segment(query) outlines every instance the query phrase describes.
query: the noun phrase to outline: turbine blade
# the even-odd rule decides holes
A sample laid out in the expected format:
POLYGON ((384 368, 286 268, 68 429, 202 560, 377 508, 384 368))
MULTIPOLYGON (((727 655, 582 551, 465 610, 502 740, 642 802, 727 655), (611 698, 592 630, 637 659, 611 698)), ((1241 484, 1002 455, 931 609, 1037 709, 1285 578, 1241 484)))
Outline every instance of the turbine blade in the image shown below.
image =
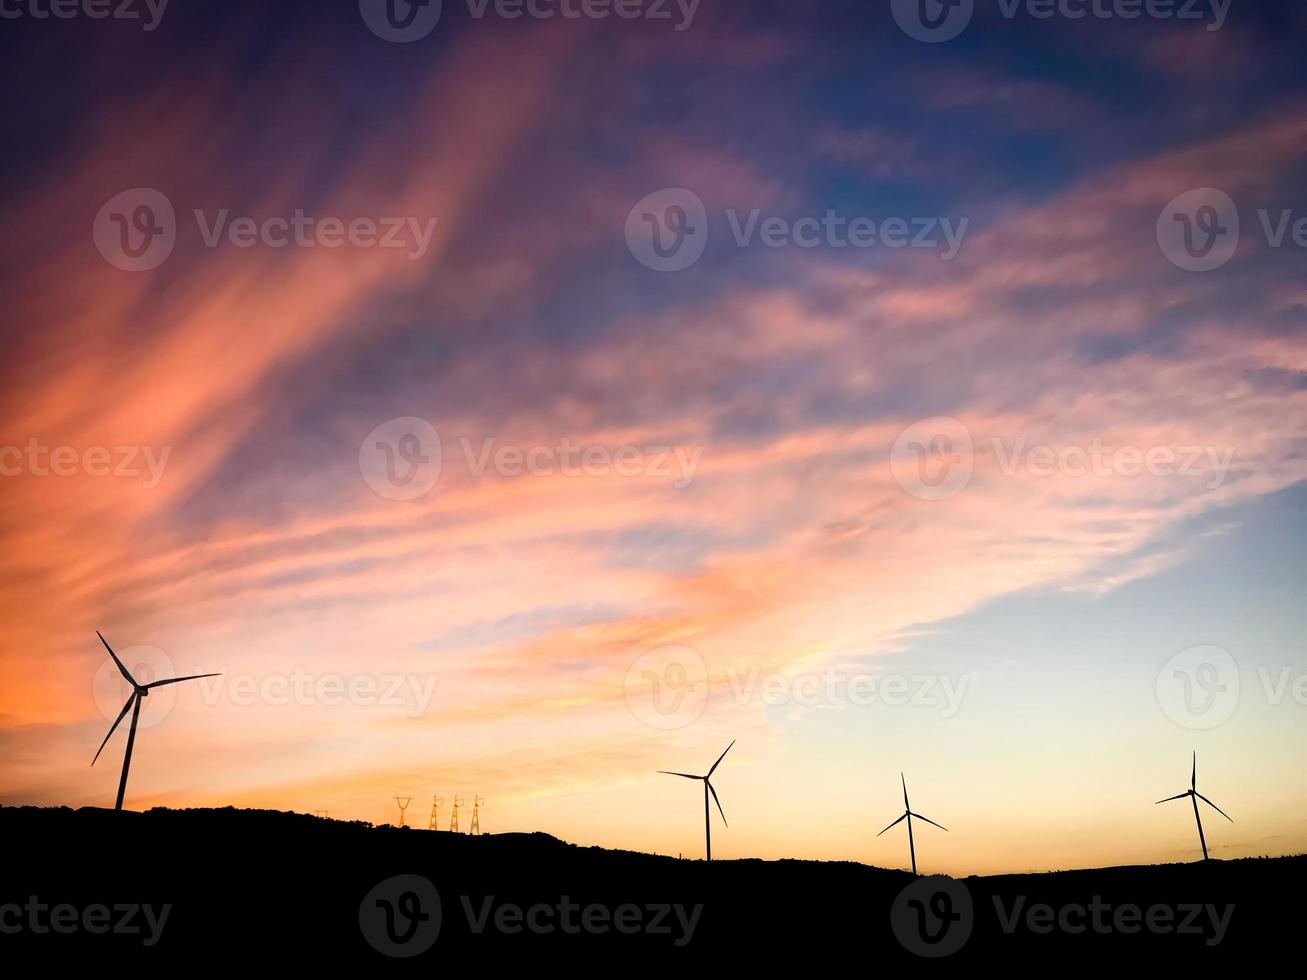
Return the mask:
POLYGON ((1191 793, 1185 792, 1172 797, 1157 801, 1155 805, 1166 802, 1168 802, 1188 797, 1191 793))
POLYGON ((129 697, 122 710, 102 742, 93 759, 92 765, 93 767, 105 745, 132 706, 138 694, 134 691, 129 697))
POLYGON ((727 748, 709 770, 706 778, 710 777, 719 765, 731 748, 735 743, 734 739, 727 748))
POLYGON ((903 795, 905 806, 905 810, 910 810, 910 807, 908 799, 908 794, 906 788, 906 783, 904 774, 901 771, 901 779, 903 791, 903 795))
POLYGON ((1206 797, 1201 794, 1195 794, 1199 798, 1215 809, 1224 816, 1231 822, 1234 822, 1227 814, 1206 797))
POLYGON ((912 815, 924 821, 937 827, 938 828, 947 832, 948 829, 918 813, 914 812, 912 815))
POLYGON ((908 814, 906 812, 894 821, 875 836, 881 836, 890 829, 907 818, 908 814))
POLYGON ((712 786, 706 779, 705 782, 713 798, 717 805, 723 821, 723 824, 728 827, 729 825, 724 815, 724 810, 723 810, 714 788, 712 786))
POLYGON ((209 674, 193 675, 157 681, 144 685, 147 690, 162 686, 178 683, 189 680, 217 676, 221 675, 217 673, 207 673, 209 674))
POLYGON ((704 779, 705 777, 677 772, 665 771, 659 770, 658 773, 674 775, 689 779, 700 780, 704 779))
POLYGON ((1196 749, 1193 753, 1193 766, 1191 776, 1191 789, 1196 790, 1196 749))
POLYGON ((139 686, 101 634, 97 631, 97 635, 122 674, 127 681, 131 684, 134 689, 139 686))

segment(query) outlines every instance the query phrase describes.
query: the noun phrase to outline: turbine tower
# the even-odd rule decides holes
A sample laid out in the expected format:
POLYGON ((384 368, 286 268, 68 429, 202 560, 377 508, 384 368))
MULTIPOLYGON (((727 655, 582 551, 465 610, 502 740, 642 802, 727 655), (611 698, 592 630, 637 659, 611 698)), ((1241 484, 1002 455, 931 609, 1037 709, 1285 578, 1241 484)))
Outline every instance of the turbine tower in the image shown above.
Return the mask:
POLYGON ((724 826, 729 826, 716 793, 710 782, 711 776, 734 744, 734 739, 709 770, 707 774, 702 776, 670 771, 657 771, 663 774, 668 774, 694 780, 701 780, 704 784, 705 825, 706 843, 706 860, 711 862, 711 829, 709 799, 709 793, 718 807, 724 826))
POLYGON ((901 777, 905 810, 903 814, 880 832, 877 836, 880 836, 899 823, 906 819, 909 839, 912 870, 913 876, 917 875, 917 867, 915 855, 915 846, 912 827, 912 818, 914 817, 948 832, 944 827, 920 814, 911 811, 906 786, 906 781, 902 772, 901 777))
POLYGON ((1232 818, 1211 801, 1196 791, 1196 749, 1193 755, 1193 765, 1191 773, 1191 789, 1177 795, 1157 802, 1158 805, 1187 797, 1191 799, 1204 859, 1209 861, 1209 856, 1197 801, 1202 800, 1231 822, 1232 818))
POLYGON ((411 802, 412 798, 404 798, 396 796, 395 800, 399 808, 400 815, 400 819, 397 826, 402 827, 406 826, 405 817, 405 811, 411 802))
POLYGON ((437 795, 433 797, 433 801, 428 830, 434 831, 438 830, 438 822, 437 818, 438 806, 444 801, 437 795))
POLYGON ((450 832, 459 832, 458 814, 459 807, 466 802, 460 799, 457 794, 453 797, 452 810, 452 816, 450 826, 450 832))
POLYGON ((122 811, 125 792, 138 723, 141 701, 154 688, 200 678, 219 676, 218 674, 202 674, 162 680, 143 685, 138 684, 97 629, 97 635, 113 660, 122 675, 132 687, 132 692, 119 715, 114 722, 93 759, 92 767, 110 738, 129 710, 133 712, 115 806, 115 811, 122 811))

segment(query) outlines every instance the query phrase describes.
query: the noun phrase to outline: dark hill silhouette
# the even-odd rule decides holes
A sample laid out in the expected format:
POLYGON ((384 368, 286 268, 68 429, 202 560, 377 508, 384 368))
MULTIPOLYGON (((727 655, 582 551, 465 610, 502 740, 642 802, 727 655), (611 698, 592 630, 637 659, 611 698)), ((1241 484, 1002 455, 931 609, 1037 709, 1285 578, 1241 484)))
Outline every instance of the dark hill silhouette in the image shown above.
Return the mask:
POLYGON ((1056 954, 1068 963, 1127 957, 1132 966, 1183 961, 1251 965, 1264 955, 1296 949, 1305 858, 1254 859, 946 880, 922 879, 904 896, 910 874, 847 862, 724 860, 705 862, 571 845, 543 833, 464 836, 269 811, 221 809, 131 811, 0 808, 6 855, 0 883, 0 947, 9 955, 42 956, 41 964, 65 962, 243 966, 265 972, 270 966, 386 965, 373 943, 408 952, 431 936, 433 905, 422 878, 439 892, 438 931, 422 955, 423 964, 541 962, 622 972, 673 962, 704 963, 701 953, 739 969, 805 964, 811 969, 925 962, 903 945, 933 953, 970 931, 958 950, 939 964, 1032 963, 1056 954), (86 909, 105 906, 111 923, 130 929, 117 907, 136 904, 135 931, 97 935, 87 930, 86 909), (52 932, 48 908, 65 903, 75 908, 80 925, 70 935, 52 932), (514 905, 533 912, 534 931, 512 912, 514 905), (378 884, 401 875, 421 876, 381 888, 378 884))

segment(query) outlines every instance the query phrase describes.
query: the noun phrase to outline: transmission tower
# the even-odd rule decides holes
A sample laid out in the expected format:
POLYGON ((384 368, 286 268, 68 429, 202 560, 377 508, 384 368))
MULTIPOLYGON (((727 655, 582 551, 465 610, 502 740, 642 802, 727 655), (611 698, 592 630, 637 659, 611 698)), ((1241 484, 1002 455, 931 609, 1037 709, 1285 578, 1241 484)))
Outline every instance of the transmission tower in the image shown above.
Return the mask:
POLYGON ((329 817, 329 811, 325 810, 313 810, 314 816, 325 819, 329 817))
POLYGON ((459 807, 466 802, 460 799, 456 793, 453 800, 452 809, 452 816, 450 826, 450 832, 459 832, 458 813, 459 807))
POLYGON ((406 826, 405 819, 405 810, 411 802, 412 798, 402 798, 397 796, 395 799, 400 811, 400 818, 398 826, 402 827, 406 826))
POLYGON ((438 823, 437 814, 439 805, 444 802, 438 795, 433 797, 432 807, 428 829, 432 831, 438 830, 438 823))
POLYGON ((474 795, 474 804, 469 834, 474 836, 480 834, 479 815, 479 806, 485 804, 486 800, 478 795, 474 795))

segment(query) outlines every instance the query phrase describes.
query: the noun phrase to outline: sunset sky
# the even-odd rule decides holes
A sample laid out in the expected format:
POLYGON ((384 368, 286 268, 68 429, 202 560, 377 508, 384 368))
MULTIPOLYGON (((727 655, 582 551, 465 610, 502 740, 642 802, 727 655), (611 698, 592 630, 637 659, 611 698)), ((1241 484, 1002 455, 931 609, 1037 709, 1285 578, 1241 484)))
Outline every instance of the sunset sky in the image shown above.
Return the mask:
POLYGON ((702 790, 654 770, 701 772, 736 738, 714 781, 731 826, 714 825, 713 857, 818 858, 907 866, 904 828, 875 835, 901 812, 900 770, 918 811, 950 829, 916 831, 920 869, 962 874, 1196 859, 1200 854, 1188 803, 1152 804, 1187 789, 1195 749, 1200 789, 1235 819, 1203 813, 1213 857, 1307 852, 1307 223, 1307 6, 1239 0, 1198 20, 1040 17, 982 0, 957 38, 930 44, 899 25, 903 4, 841 0, 669 3, 670 18, 506 17, 450 0, 430 33, 396 43, 370 26, 369 2, 170 3, 156 21, 19 16, 1 23, 4 323, 0 394, 0 804, 112 806, 126 730, 88 765, 126 696, 94 631, 148 675, 223 673, 147 699, 126 805, 271 807, 388 823, 409 796, 408 823, 426 828, 432 797, 484 795, 483 828, 697 858, 703 854, 702 790), (1224 237, 1211 255, 1175 243, 1216 220, 1224 237), (148 226, 155 251, 115 247, 148 226))

